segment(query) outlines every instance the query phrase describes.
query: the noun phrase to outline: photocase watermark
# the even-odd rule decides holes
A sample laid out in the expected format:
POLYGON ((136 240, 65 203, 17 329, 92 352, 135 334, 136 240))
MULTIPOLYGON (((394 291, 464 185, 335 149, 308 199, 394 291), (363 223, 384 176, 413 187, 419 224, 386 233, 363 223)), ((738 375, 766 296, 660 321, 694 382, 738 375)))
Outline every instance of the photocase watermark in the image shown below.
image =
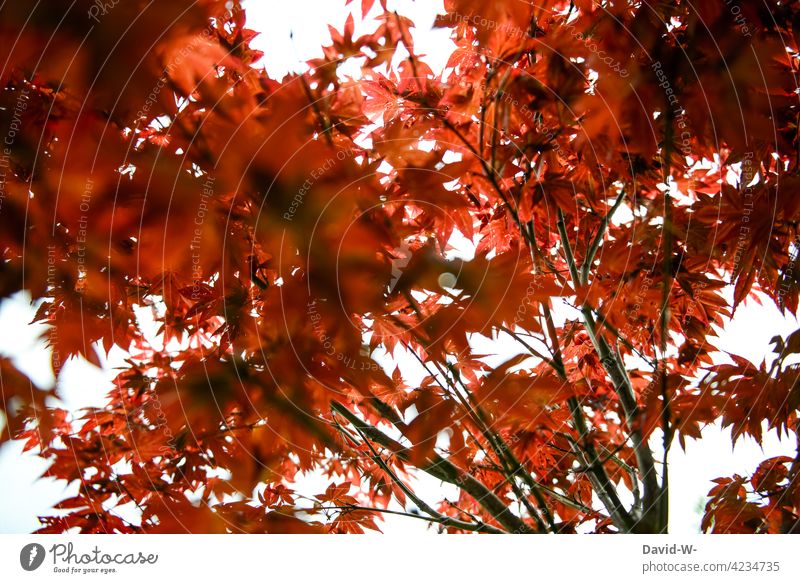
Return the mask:
POLYGON ((151 431, 160 430, 166 439, 166 445, 161 445, 158 449, 159 455, 166 457, 176 452, 177 448, 176 438, 168 424, 166 415, 163 410, 161 401, 157 394, 153 392, 147 402, 131 412, 129 417, 143 411, 148 404, 151 404, 155 414, 155 418, 149 421, 155 426, 151 431))
POLYGON ((136 552, 105 552, 96 545, 87 552, 77 552, 72 542, 60 543, 52 545, 48 552, 41 544, 33 543, 25 545, 20 552, 20 566, 26 571, 34 571, 42 566, 48 555, 52 561, 52 572, 62 574, 112 574, 119 573, 117 566, 148 565, 155 565, 159 558, 159 554, 136 552))
POLYGON ((30 543, 23 547, 20 552, 20 566, 26 571, 34 571, 40 567, 45 560, 46 554, 44 547, 40 544, 36 543, 30 543))
POLYGON ((647 273, 638 289, 634 301, 636 302, 626 315, 627 321, 625 327, 619 332, 624 333, 630 332, 631 328, 638 317, 647 294, 654 284, 653 278, 647 273))
POLYGON ((100 17, 104 17, 109 13, 119 4, 120 0, 95 0, 94 4, 88 9, 87 14, 88 18, 99 24, 100 22, 100 17))
POLYGON ((118 553, 105 552, 96 545, 89 552, 76 552, 72 542, 65 543, 59 543, 52 545, 48 552, 40 543, 30 543, 21 548, 19 558, 21 567, 26 571, 35 571, 43 565, 49 553, 52 563, 54 573, 73 574, 110 574, 118 572, 116 566, 127 565, 153 565, 159 560, 159 554, 145 554, 141 552, 118 553))
POLYGON ((518 307, 516 311, 513 325, 516 326, 522 322, 526 316, 528 309, 533 302, 537 290, 543 287, 543 286, 538 277, 534 274, 533 278, 529 283, 527 287, 525 296, 518 307))
POLYGON ((697 295, 704 290, 708 285, 704 282, 692 282, 690 287, 692 291, 692 297, 684 315, 683 320, 684 324, 688 323, 690 319, 694 316, 695 311, 697 302, 697 295))
POLYGON ((159 446, 158 450, 158 454, 165 458, 177 452, 177 440, 169 426, 166 414, 163 410, 162 403, 156 391, 154 390, 148 392, 148 397, 146 401, 136 407, 129 410, 126 407, 125 414, 129 427, 134 424, 138 424, 142 425, 148 423, 146 426, 150 432, 160 430, 166 440, 166 445, 159 446), (140 415, 142 420, 137 419, 140 415))
POLYGON ((573 37, 583 43, 585 47, 589 49, 601 61, 622 78, 628 78, 629 72, 623 67, 621 62, 608 55, 606 51, 601 49, 597 43, 599 39, 595 39, 585 35, 582 31, 577 31, 575 26, 570 23, 566 23, 562 27, 569 29, 573 37))

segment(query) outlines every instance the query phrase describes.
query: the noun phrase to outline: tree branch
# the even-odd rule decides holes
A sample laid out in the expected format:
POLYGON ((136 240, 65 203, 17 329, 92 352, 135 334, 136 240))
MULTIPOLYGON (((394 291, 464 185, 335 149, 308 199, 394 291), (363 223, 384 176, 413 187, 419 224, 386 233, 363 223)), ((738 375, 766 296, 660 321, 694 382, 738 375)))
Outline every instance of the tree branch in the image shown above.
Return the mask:
MULTIPOLYGON (((650 522, 658 519, 658 505, 661 492, 656 473, 653 453, 645 442, 638 426, 640 413, 630 380, 619 355, 611 350, 604 338, 598 335, 591 308, 584 303, 581 309, 584 325, 592 343, 616 391, 625 416, 641 479, 644 485, 644 516, 636 518, 636 523, 644 521, 643 528, 647 529, 650 522)), ((557 226, 568 266, 575 285, 579 284, 579 276, 566 229, 563 212, 559 209, 557 226)))
POLYGON ((625 197, 625 190, 622 189, 612 207, 601 221, 600 225, 593 241, 588 250, 581 268, 581 283, 585 285, 588 281, 588 278, 592 264, 603 240, 609 223, 614 214, 621 204, 625 197))
MULTIPOLYGON (((453 484, 461 488, 476 500, 508 532, 527 534, 534 532, 522 519, 511 512, 503 501, 471 475, 435 453, 418 466, 424 471, 432 476, 445 482, 453 484)), ((407 463, 411 461, 407 448, 368 423, 360 419, 341 403, 333 401, 330 406, 362 432, 366 437, 388 449, 391 453, 407 463)))
POLYGON ((366 507, 358 505, 350 505, 346 506, 334 506, 322 507, 321 510, 358 510, 403 516, 413 518, 469 531, 496 534, 506 534, 502 531, 484 523, 470 523, 439 514, 438 517, 434 516, 429 516, 374 507, 366 507))
POLYGON ((416 505, 421 510, 429 515, 432 521, 445 525, 472 531, 501 533, 503 532, 482 522, 472 523, 467 523, 441 514, 431 507, 414 493, 396 474, 383 459, 363 433, 355 424, 354 427, 361 437, 372 453, 372 458, 416 505))

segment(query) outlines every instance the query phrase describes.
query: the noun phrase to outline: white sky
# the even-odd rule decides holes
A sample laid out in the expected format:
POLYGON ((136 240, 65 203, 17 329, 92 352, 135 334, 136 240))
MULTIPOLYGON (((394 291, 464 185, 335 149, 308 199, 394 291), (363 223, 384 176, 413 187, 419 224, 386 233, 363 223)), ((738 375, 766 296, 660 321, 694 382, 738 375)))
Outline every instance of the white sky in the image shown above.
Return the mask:
MULTIPOLYGON (((780 443, 773 432, 765 435, 763 451, 753 440, 745 438, 732 449, 729 432, 712 425, 704 431, 702 441, 689 441, 685 453, 675 444, 670 456, 670 533, 698 532, 701 506, 713 478, 735 474, 751 474, 760 461, 774 455, 793 455, 795 443, 780 443)), ((304 61, 320 56, 320 45, 328 42, 328 23, 341 30, 345 21, 344 0, 251 0, 245 3, 249 26, 263 33, 253 44, 265 52, 264 64, 271 76, 279 78, 287 72, 302 70, 304 61)), ((11 533, 29 532, 39 527, 37 515, 46 514, 55 502, 75 493, 75 486, 68 490, 50 480, 35 480, 46 468, 46 463, 34 456, 21 454, 21 443, 7 443, 0 450, 0 532, 11 533)), ((42 326, 28 326, 35 312, 22 293, 0 305, 0 354, 7 355, 40 386, 51 386, 53 379, 49 369, 49 358, 38 336, 42 326)), ((768 299, 762 305, 749 301, 739 309, 717 344, 720 348, 758 362, 770 351, 769 340, 777 334, 786 335, 799 327, 794 317, 784 318, 768 299)), ((446 30, 430 30, 435 15, 442 10, 442 1, 389 0, 389 7, 415 21, 414 40, 419 53, 428 55, 426 60, 435 71, 445 64, 451 45, 446 30)), ((104 371, 82 360, 72 360, 64 365, 58 386, 66 405, 72 409, 101 405, 115 373, 108 364, 104 371)), ((433 505, 444 496, 455 496, 454 490, 424 475, 415 485, 422 499, 433 505)), ((427 524, 420 520, 386 515, 380 526, 386 533, 425 532, 427 524)), ((502 362, 518 348, 495 342, 480 350, 494 349, 502 362)), ((328 480, 310 477, 303 485, 311 493, 322 492, 328 480)), ((359 25, 360 2, 356 0, 348 8, 356 11, 356 35, 368 30, 359 25)), ((112 361, 120 362, 118 352, 112 361)))

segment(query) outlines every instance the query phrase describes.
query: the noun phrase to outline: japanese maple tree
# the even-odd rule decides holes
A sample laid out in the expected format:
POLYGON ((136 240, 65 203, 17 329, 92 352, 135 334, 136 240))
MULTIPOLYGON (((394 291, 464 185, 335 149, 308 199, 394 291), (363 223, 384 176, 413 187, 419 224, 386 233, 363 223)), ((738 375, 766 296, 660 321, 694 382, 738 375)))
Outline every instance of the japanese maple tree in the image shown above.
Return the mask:
MULTIPOLYGON (((262 69, 239 1, 203 0, 5 3, 0 8, 0 149, 0 296, 26 290, 37 302, 56 373, 66 360, 121 348, 128 356, 104 407, 68 412, 55 389, 38 389, 6 360, 2 360, 3 440, 17 439, 52 463, 45 475, 80 485, 39 532, 355 532, 378 528, 383 512, 409 513, 447 532, 667 532, 670 452, 720 418, 736 440, 774 430, 793 444, 798 436, 800 331, 774 339, 774 352, 762 362, 716 357, 715 339, 744 301, 772 301, 785 313, 797 314, 800 286, 799 5, 795 2, 520 0, 447 0, 434 26, 449 29, 454 47, 443 72, 434 71, 414 47, 414 23, 381 2, 344 6, 330 40, 304 72, 274 80, 262 69), (458 499, 424 500, 409 477, 424 473, 459 489, 458 499), (480 337, 517 346, 502 362, 475 348, 480 337), (328 477, 324 493, 302 488, 306 473, 328 477), (371 32, 355 36, 356 19, 371 32)), ((772 533, 800 531, 800 456, 767 459, 747 476, 722 476, 709 493, 702 529, 713 532, 772 533)))

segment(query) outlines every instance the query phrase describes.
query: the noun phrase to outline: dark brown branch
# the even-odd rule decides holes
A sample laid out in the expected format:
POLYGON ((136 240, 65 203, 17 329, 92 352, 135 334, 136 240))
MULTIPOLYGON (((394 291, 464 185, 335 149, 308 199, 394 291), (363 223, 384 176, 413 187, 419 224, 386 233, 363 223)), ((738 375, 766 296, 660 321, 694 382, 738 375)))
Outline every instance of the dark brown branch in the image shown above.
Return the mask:
MULTIPOLYGON (((433 452, 419 467, 430 475, 445 482, 456 485, 473 497, 507 532, 522 534, 528 534, 534 532, 527 524, 509 510, 505 503, 485 486, 471 475, 433 452)), ((407 448, 355 415, 344 405, 334 401, 331 405, 335 411, 347 419, 352 425, 360 430, 366 437, 382 446, 403 461, 410 463, 411 459, 407 448)))
POLYGON ((432 521, 445 525, 472 531, 502 533, 502 531, 478 521, 474 524, 461 521, 441 514, 435 510, 414 493, 396 474, 376 450, 360 429, 354 425, 356 430, 372 453, 372 458, 383 470, 417 506, 421 510, 430 516, 432 521))
POLYGON ((604 237, 609 223, 614 214, 621 204, 625 197, 625 190, 623 189, 619 194, 615 202, 611 208, 601 221, 594 239, 589 248, 583 262, 581 269, 581 283, 585 285, 588 281, 590 270, 604 237))
MULTIPOLYGON (((653 453, 645 441, 638 426, 640 413, 630 380, 619 355, 612 351, 603 337, 598 335, 591 308, 584 304, 580 309, 583 319, 585 328, 596 351, 616 391, 625 416, 641 479, 644 485, 644 516, 635 518, 637 523, 642 522, 642 529, 648 531, 649 527, 654 525, 650 523, 658 519, 658 507, 661 491, 656 473, 653 453)), ((580 283, 579 276, 566 229, 563 212, 559 209, 558 229, 566 260, 576 286, 580 283)))
POLYGON ((495 534, 504 534, 504 532, 484 523, 470 523, 439 514, 438 517, 399 511, 374 507, 368 507, 357 505, 349 505, 347 506, 330 506, 321 508, 321 510, 357 510, 390 514, 408 517, 435 523, 468 531, 495 534))

